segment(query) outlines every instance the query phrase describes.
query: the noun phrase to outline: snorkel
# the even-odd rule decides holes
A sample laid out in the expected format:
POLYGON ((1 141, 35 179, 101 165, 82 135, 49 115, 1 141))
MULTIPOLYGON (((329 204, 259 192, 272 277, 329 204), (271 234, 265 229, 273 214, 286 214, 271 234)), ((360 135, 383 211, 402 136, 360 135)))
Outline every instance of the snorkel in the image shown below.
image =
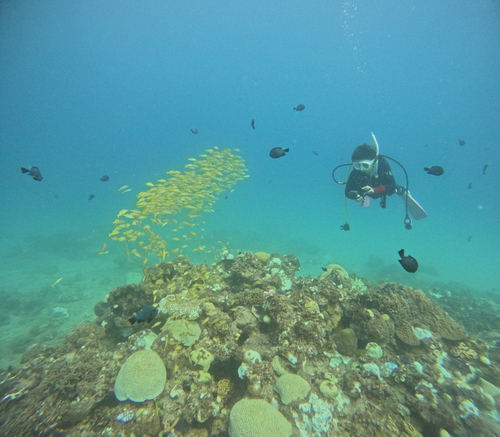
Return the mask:
POLYGON ((371 172, 376 176, 374 177, 378 177, 378 166, 379 150, 379 146, 376 138, 373 132, 371 132, 371 135, 374 141, 376 153, 374 160, 374 161, 371 172))
MULTIPOLYGON (((403 171, 405 175, 406 181, 405 194, 405 217, 404 221, 405 227, 408 231, 412 229, 412 221, 410 217, 408 209, 409 201, 409 179, 406 170, 402 164, 396 160, 390 157, 383 155, 379 155, 379 147, 378 142, 373 132, 370 132, 375 144, 376 155, 371 170, 376 169, 372 174, 376 175, 378 178, 378 163, 379 157, 383 157, 392 161, 399 165, 403 171)), ((348 164, 342 164, 334 168, 332 173, 332 177, 335 182, 340 185, 346 185, 351 171, 351 169, 354 163, 352 162, 348 164), (345 181, 338 181, 335 177, 335 172, 342 167, 348 167, 348 169, 345 181)), ((344 205, 345 211, 346 223, 341 226, 341 230, 347 231, 351 229, 347 221, 347 198, 345 197, 344 205)))

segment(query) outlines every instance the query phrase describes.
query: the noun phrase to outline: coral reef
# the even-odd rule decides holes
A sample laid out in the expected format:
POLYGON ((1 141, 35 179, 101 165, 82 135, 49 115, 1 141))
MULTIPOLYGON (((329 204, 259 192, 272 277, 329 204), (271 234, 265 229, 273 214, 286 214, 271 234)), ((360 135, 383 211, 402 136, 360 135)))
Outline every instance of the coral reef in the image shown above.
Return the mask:
POLYGON ((392 283, 376 285, 348 273, 338 265, 330 264, 318 278, 295 276, 301 265, 293 255, 243 252, 210 265, 192 265, 186 256, 145 269, 142 283, 113 289, 104 300, 95 306, 96 323, 84 323, 75 328, 58 347, 33 346, 26 351, 20 367, 0 372, 0 435, 118 436, 123 435, 204 436, 240 437, 248 435, 339 436, 484 436, 499 435, 497 403, 500 391, 500 348, 495 339, 476 339, 422 291, 392 283), (143 305, 158 305, 159 313, 152 322, 131 325, 127 319, 143 305), (151 360, 138 365, 126 376, 129 361, 146 354, 151 360))

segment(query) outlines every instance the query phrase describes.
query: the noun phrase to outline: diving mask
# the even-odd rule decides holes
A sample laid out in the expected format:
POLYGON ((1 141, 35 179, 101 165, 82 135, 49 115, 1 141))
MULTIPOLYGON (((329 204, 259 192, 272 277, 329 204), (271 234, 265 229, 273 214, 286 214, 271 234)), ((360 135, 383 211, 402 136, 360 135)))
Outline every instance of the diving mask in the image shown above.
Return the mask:
POLYGON ((353 165, 354 169, 361 171, 365 171, 366 172, 370 170, 373 165, 375 160, 363 160, 361 161, 357 161, 353 162, 353 165))

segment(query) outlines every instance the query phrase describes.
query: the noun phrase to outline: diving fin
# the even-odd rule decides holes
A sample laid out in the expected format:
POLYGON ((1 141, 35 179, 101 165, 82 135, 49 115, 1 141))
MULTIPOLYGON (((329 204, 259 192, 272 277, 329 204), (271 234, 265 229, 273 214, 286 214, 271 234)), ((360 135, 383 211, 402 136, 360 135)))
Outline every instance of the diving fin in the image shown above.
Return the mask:
POLYGON ((414 220, 419 220, 427 217, 428 215, 419 203, 410 194, 409 190, 406 196, 406 190, 403 189, 398 191, 397 193, 404 203, 406 203, 408 195, 408 212, 414 220))

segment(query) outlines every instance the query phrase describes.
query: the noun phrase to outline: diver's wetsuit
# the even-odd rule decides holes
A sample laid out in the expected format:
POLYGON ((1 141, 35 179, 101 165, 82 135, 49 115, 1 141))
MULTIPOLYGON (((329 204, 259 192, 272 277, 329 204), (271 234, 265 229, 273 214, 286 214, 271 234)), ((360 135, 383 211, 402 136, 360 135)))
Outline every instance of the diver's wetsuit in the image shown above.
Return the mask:
POLYGON ((352 199, 356 199, 357 195, 363 196, 363 192, 362 187, 369 186, 374 189, 374 193, 368 196, 375 199, 382 197, 381 207, 385 207, 385 196, 394 194, 399 187, 397 185, 389 164, 382 156, 378 156, 378 177, 366 173, 355 169, 353 169, 349 176, 346 186, 345 193, 346 197, 352 199))

